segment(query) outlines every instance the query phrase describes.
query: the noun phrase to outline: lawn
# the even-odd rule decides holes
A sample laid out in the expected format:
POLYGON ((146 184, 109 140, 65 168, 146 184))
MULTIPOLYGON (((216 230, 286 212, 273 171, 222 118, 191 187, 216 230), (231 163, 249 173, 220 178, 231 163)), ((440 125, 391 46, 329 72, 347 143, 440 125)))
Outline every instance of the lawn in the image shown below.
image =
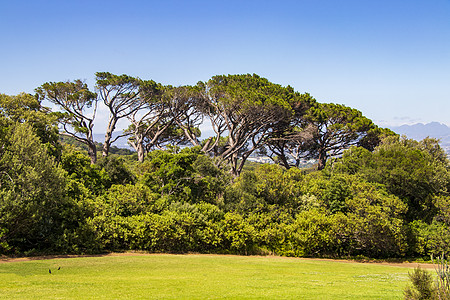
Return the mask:
POLYGON ((410 268, 380 265, 371 263, 351 263, 320 260, 273 257, 254 257, 207 255, 128 255, 116 256, 66 258, 0 263, 0 299, 221 299, 225 298, 238 299, 401 299, 404 287, 408 284, 408 272, 410 268))

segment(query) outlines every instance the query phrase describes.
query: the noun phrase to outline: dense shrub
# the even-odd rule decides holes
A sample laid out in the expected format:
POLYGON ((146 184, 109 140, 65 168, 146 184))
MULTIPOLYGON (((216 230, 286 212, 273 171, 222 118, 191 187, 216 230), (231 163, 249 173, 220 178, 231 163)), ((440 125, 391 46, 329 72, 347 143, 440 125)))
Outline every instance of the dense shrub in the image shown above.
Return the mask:
POLYGON ((181 200, 192 203, 205 202, 216 203, 230 179, 228 175, 216 167, 210 158, 200 153, 199 148, 184 148, 179 153, 166 151, 157 150, 150 153, 142 164, 136 168, 141 182, 146 185, 152 190, 162 196, 166 196, 175 201, 181 200))
POLYGON ((107 172, 99 166, 91 164, 89 157, 78 151, 71 151, 69 152, 64 152, 62 156, 61 166, 66 172, 67 170, 69 180, 74 180, 80 183, 90 190, 89 191, 95 195, 98 195, 104 192, 111 185, 109 176, 107 172))
POLYGON ((80 231, 80 225, 84 223, 84 217, 81 209, 75 199, 68 197, 66 186, 67 182, 65 171, 59 167, 52 156, 48 153, 47 149, 33 132, 27 123, 22 124, 16 123, 10 127, 6 137, 7 141, 4 154, 0 157, 0 169, 3 173, 0 177, 0 242, 2 246, 0 253, 21 253, 33 251, 39 252, 43 251, 60 252, 70 251, 78 245, 72 240, 66 240, 66 236, 74 235, 76 231, 80 231))

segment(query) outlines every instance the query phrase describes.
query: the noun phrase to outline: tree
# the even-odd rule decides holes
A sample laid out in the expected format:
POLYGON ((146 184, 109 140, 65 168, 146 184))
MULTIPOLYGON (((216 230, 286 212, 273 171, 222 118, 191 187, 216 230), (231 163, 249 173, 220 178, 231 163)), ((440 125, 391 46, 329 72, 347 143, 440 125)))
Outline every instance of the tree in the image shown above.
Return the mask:
POLYGON ((219 116, 212 112, 213 109, 210 104, 209 99, 206 93, 207 88, 203 82, 199 82, 196 86, 184 86, 171 88, 169 94, 168 94, 171 99, 171 106, 172 116, 177 128, 181 130, 185 138, 183 141, 191 144, 194 146, 199 146, 204 153, 210 153, 213 149, 217 147, 220 142, 220 136, 224 133, 225 129, 222 122, 218 121, 219 116), (206 117, 210 118, 210 124, 214 132, 214 135, 205 140, 200 140, 201 132, 199 128, 204 122, 209 122, 206 117))
MULTIPOLYGON (((326 241, 326 252, 344 255, 365 255, 371 257, 398 257, 404 255, 407 246, 406 233, 403 217, 407 209, 407 205, 399 198, 387 192, 383 185, 369 182, 356 175, 322 172, 313 172, 304 177, 303 181, 298 184, 305 194, 317 201, 323 213, 332 224, 331 228, 326 228, 325 234, 331 236, 326 241)), ((315 220, 305 220, 307 225, 315 220)), ((304 238, 304 242, 309 243, 308 238, 304 238)), ((310 236, 311 239, 316 240, 316 236, 310 236)), ((321 232, 316 232, 317 236, 321 236, 321 232)))
POLYGON ((111 185, 110 179, 107 172, 103 169, 97 164, 90 164, 88 158, 82 153, 75 151, 65 151, 62 156, 61 166, 67 173, 67 179, 76 181, 79 184, 81 184, 88 189, 91 194, 97 195, 102 193, 110 187, 111 185))
POLYGON ((38 136, 42 143, 46 145, 50 154, 51 154, 59 160, 61 156, 61 146, 59 142, 59 137, 57 125, 57 116, 51 112, 49 108, 42 106, 42 104, 37 97, 24 93, 13 96, 0 94, 0 114, 12 122, 22 123, 27 122, 32 128, 34 133, 38 136))
POLYGON ((384 139, 388 137, 394 137, 398 138, 400 136, 388 128, 381 128, 377 126, 374 127, 369 130, 368 130, 366 135, 365 135, 360 139, 356 145, 364 148, 370 151, 374 151, 377 146, 380 145, 383 140, 384 139))
POLYGON ((330 103, 328 104, 321 104, 319 103, 311 108, 308 114, 307 119, 314 129, 313 134, 313 138, 306 142, 302 148, 309 153, 309 157, 318 158, 318 169, 322 170, 325 166, 328 157, 333 157, 341 155, 343 151, 353 145, 355 145, 367 135, 369 131, 376 127, 371 120, 363 116, 360 111, 342 105, 330 103))
POLYGON ((97 152, 93 136, 94 119, 97 111, 97 94, 90 91, 85 83, 80 80, 76 80, 72 82, 48 82, 37 88, 36 91, 40 100, 47 100, 55 104, 64 111, 60 115, 59 121, 64 131, 63 134, 73 137, 78 141, 88 146, 88 153, 92 164, 96 163, 97 159, 97 152))
POLYGON ((245 74, 247 75, 222 75, 212 77, 205 86, 205 101, 203 110, 218 135, 214 141, 219 142, 218 136, 226 133, 226 144, 220 156, 220 161, 228 161, 231 167, 231 171, 234 176, 239 175, 249 155, 266 143, 271 133, 276 125, 292 115, 292 110, 287 98, 292 95, 292 89, 282 87, 256 75, 245 74))
POLYGON ((313 138, 314 130, 314 126, 307 121, 306 115, 311 106, 315 105, 316 100, 307 93, 303 94, 297 93, 293 93, 294 97, 289 101, 293 109, 294 113, 290 118, 280 122, 272 134, 267 144, 267 148, 262 148, 262 153, 269 156, 272 160, 288 169, 292 167, 298 167, 302 159, 307 158, 310 153, 305 144, 306 144, 313 138))
POLYGON ((183 101, 179 101, 179 90, 183 91, 186 87, 174 88, 170 86, 164 87, 160 85, 154 85, 153 82, 143 82, 141 86, 141 96, 144 103, 140 110, 136 110, 127 118, 132 122, 127 131, 133 135, 129 138, 129 144, 137 151, 139 162, 143 162, 145 153, 156 147, 162 149, 163 144, 176 144, 184 142, 185 140, 182 130, 177 124, 184 124, 179 119, 181 115, 188 113, 183 101))
MULTIPOLYGON (((107 107, 109 111, 109 119, 105 135, 105 140, 103 146, 102 155, 107 157, 111 144, 121 137, 130 134, 126 132, 113 138, 112 136, 118 121, 123 118, 130 117, 135 119, 137 113, 148 105, 148 100, 150 100, 158 89, 158 84, 153 81, 143 81, 138 78, 125 75, 115 75, 108 72, 96 72, 96 87, 99 93, 100 98, 107 107)), ((136 132, 141 132, 140 124, 135 123, 136 132)), ((136 140, 136 146, 141 144, 136 140)))
POLYGON ((215 202, 219 193, 221 193, 228 182, 229 178, 223 171, 219 169, 212 163, 211 158, 201 153, 199 146, 191 148, 185 148, 176 153, 167 151, 157 150, 150 153, 144 162, 137 167, 138 174, 140 174, 140 180, 154 191, 162 196, 179 201, 180 198, 185 202, 198 202, 202 201, 209 202, 215 202))

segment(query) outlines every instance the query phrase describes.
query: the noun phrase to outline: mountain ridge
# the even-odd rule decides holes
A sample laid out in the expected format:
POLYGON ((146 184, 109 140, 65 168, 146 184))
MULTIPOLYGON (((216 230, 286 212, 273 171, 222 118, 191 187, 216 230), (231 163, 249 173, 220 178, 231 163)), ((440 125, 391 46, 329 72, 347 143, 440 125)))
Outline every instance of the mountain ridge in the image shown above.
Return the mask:
POLYGON ((414 139, 418 141, 422 140, 427 137, 435 138, 440 140, 440 143, 447 153, 450 154, 450 127, 445 124, 437 122, 431 122, 426 124, 422 123, 418 123, 410 125, 405 124, 400 126, 388 126, 388 128, 400 135, 405 135, 409 138, 414 139))

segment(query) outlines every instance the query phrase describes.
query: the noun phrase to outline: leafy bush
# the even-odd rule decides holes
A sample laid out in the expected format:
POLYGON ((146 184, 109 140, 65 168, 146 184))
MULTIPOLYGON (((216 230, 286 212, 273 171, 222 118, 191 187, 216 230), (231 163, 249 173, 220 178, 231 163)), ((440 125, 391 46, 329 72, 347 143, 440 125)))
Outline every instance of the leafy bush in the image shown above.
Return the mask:
POLYGON ((107 172, 99 166, 91 164, 89 157, 80 152, 76 151, 72 151, 68 152, 63 152, 61 164, 62 168, 68 172, 68 177, 70 180, 74 180, 82 184, 89 189, 92 194, 98 195, 104 192, 108 188, 110 187, 110 179, 107 172))
POLYGON ((344 153, 343 157, 328 167, 328 172, 336 173, 357 174, 369 182, 383 184, 388 192, 400 198, 409 207, 406 216, 407 222, 420 219, 430 223, 437 211, 433 202, 434 196, 442 194, 447 195, 450 184, 449 162, 436 140, 426 139, 421 142, 405 139, 399 139, 392 137, 385 140, 372 152, 362 148, 353 148, 344 153))
POLYGON ((117 184, 123 184, 121 185, 129 184, 133 184, 136 180, 135 176, 126 166, 123 159, 119 157, 110 155, 99 160, 98 164, 100 168, 104 169, 108 175, 110 185, 117 184))
POLYGON ((10 129, 7 135, 8 142, 4 153, 0 158, 0 170, 4 173, 0 177, 0 245, 3 245, 0 251, 20 254, 26 251, 69 251, 75 246, 65 240, 65 236, 73 233, 79 229, 84 220, 81 210, 76 201, 67 195, 65 172, 60 168, 39 139, 33 132, 27 123, 22 124, 16 123, 10 129))
POLYGON ((215 203, 223 191, 229 180, 229 176, 215 166, 210 158, 200 153, 199 148, 184 148, 179 153, 157 150, 150 153, 146 159, 137 169, 140 181, 162 196, 167 196, 175 201, 181 199, 190 203, 205 202, 215 203))

